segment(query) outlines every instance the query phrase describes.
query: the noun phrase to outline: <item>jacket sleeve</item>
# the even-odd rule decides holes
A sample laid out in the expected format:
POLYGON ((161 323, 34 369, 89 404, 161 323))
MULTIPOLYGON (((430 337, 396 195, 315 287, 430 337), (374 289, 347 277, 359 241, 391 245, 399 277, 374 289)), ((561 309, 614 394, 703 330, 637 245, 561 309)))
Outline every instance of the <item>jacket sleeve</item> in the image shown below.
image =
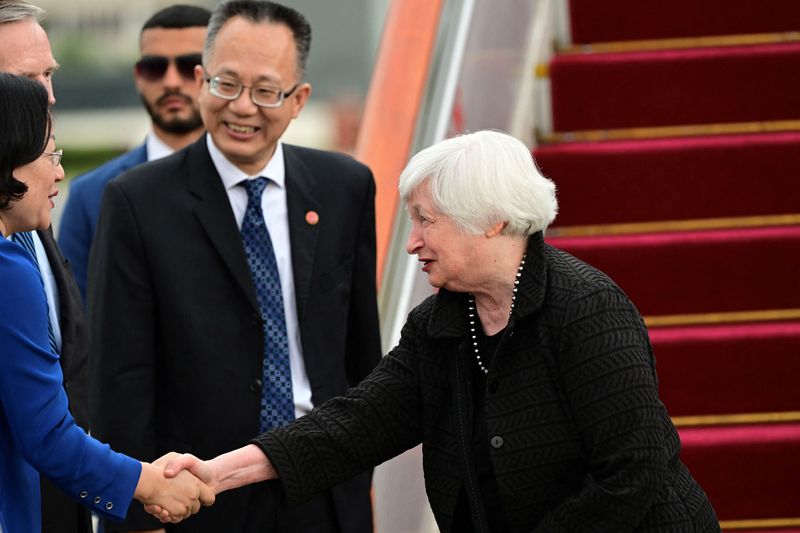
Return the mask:
POLYGON ((103 516, 119 519, 125 516, 139 478, 141 467, 139 462, 116 452, 92 438, 76 425, 68 410, 68 401, 62 385, 62 375, 57 355, 50 352, 47 329, 47 306, 41 281, 32 265, 27 268, 20 264, 3 288, 2 316, 12 318, 0 320, 0 400, 16 448, 28 463, 41 473, 46 475, 68 495, 103 516))
MULTIPOLYGON (((105 189, 95 241, 90 258, 90 274, 92 281, 89 292, 90 342, 90 414, 92 433, 123 453, 148 461, 156 459, 155 424, 156 362, 155 357, 154 293, 151 286, 137 220, 123 189, 115 182, 110 182, 105 189)), ((136 505, 125 524, 128 529, 158 529, 162 525, 136 505)))
POLYGON ((384 358, 368 377, 344 396, 332 399, 291 424, 261 435, 252 441, 262 449, 278 472, 288 501, 293 504, 306 501, 318 493, 381 463, 420 443, 422 439, 422 398, 420 389, 413 320, 409 319, 403 330, 399 344, 384 358))
POLYGON ((634 306, 622 292, 610 283, 582 291, 570 302, 562 327, 558 366, 563 390, 571 414, 585 443, 588 471, 580 489, 548 514, 536 528, 535 532, 633 531, 651 507, 666 480, 669 459, 665 443, 674 430, 658 397, 654 362, 646 328, 634 306))
POLYGON ((375 368, 381 357, 380 332, 377 304, 376 269, 375 191, 375 183, 371 172, 367 171, 368 175, 368 185, 360 208, 361 216, 352 282, 350 312, 348 318, 346 345, 346 368, 349 385, 354 386, 362 380, 375 368))

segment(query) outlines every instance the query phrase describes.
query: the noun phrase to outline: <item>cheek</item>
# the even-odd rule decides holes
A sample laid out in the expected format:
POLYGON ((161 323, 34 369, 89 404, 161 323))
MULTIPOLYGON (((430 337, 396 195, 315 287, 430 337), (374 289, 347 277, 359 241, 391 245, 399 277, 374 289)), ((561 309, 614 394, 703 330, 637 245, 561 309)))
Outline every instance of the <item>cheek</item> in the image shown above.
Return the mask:
POLYGON ((207 102, 202 102, 202 100, 199 100, 200 104, 199 109, 202 120, 207 130, 210 130, 217 122, 215 112, 207 102))

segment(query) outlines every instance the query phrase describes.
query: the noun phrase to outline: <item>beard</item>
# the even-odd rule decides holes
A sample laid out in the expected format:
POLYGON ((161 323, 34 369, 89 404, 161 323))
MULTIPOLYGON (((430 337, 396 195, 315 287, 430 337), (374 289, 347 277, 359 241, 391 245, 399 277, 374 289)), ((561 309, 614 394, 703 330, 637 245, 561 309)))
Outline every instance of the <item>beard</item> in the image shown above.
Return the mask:
POLYGON ((140 94, 140 98, 154 125, 163 130, 169 133, 178 134, 186 134, 195 131, 203 126, 202 119, 191 98, 179 92, 164 93, 154 104, 148 101, 140 94), (192 113, 188 118, 169 118, 158 112, 156 108, 164 98, 177 96, 184 99, 191 105, 192 113))

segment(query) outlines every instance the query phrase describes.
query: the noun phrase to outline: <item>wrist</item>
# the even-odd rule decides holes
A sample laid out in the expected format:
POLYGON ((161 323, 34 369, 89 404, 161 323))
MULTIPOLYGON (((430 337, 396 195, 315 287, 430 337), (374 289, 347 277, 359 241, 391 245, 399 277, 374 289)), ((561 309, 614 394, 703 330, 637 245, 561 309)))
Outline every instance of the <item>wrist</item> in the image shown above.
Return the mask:
POLYGON ((145 462, 141 462, 141 471, 138 483, 134 491, 134 498, 142 502, 151 501, 156 491, 156 486, 155 467, 149 463, 145 462))

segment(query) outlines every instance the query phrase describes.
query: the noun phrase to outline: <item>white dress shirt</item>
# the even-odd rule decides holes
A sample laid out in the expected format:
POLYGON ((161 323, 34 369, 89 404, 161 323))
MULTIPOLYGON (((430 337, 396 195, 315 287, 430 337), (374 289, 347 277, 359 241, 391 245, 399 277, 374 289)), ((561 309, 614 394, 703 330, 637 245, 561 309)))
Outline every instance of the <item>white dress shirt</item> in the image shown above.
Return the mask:
POLYGON ((152 161, 171 155, 175 150, 160 139, 152 130, 147 136, 145 142, 146 145, 147 161, 152 161))
POLYGON ((280 278, 288 340, 293 397, 295 406, 295 416, 298 418, 312 409, 311 390, 303 359, 296 305, 289 232, 284 160, 282 142, 278 142, 273 156, 264 168, 257 174, 250 176, 239 169, 225 157, 215 145, 211 136, 207 134, 207 144, 211 158, 221 178, 238 226, 241 229, 248 201, 246 189, 238 184, 245 179, 252 179, 262 176, 268 178, 269 182, 262 195, 262 210, 274 251, 280 278))

